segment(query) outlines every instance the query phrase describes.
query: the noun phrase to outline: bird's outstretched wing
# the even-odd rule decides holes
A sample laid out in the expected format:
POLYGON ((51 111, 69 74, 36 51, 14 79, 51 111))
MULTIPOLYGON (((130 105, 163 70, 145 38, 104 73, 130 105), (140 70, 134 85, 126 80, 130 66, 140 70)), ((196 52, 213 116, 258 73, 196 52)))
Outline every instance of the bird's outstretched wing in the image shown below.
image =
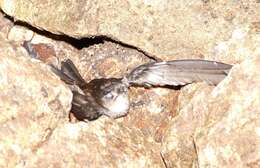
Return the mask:
POLYGON ((173 86, 184 85, 195 82, 199 82, 204 81, 211 85, 215 85, 217 84, 226 77, 229 71, 232 67, 232 65, 226 64, 220 62, 201 60, 195 60, 189 59, 191 60, 183 60, 167 61, 150 63, 142 65, 136 68, 132 71, 126 77, 130 85, 159 86, 171 85, 173 86))

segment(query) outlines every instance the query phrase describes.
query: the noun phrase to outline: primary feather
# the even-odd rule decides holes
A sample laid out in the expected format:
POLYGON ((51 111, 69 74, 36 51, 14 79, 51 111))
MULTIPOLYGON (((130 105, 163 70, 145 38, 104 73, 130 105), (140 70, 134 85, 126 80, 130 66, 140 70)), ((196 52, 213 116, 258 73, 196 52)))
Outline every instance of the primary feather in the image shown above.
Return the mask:
POLYGON ((184 85, 195 82, 199 82, 204 81, 211 85, 215 85, 225 78, 232 66, 232 65, 222 63, 213 61, 199 60, 174 60, 176 61, 171 61, 157 62, 145 64, 140 66, 136 68, 129 74, 127 76, 128 81, 130 85, 142 85, 155 86, 174 85, 172 86, 184 85))

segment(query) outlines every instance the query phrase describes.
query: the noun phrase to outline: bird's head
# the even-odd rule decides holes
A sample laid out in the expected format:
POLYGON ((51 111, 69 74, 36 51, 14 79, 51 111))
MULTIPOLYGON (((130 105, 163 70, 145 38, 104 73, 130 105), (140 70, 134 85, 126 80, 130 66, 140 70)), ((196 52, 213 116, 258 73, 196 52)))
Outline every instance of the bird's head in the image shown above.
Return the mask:
POLYGON ((123 80, 125 79, 109 78, 106 79, 104 78, 101 79, 95 79, 91 81, 93 84, 92 95, 95 97, 96 101, 106 109, 107 109, 106 115, 113 118, 117 118, 126 115, 129 109, 129 104, 128 89, 128 83, 123 80))

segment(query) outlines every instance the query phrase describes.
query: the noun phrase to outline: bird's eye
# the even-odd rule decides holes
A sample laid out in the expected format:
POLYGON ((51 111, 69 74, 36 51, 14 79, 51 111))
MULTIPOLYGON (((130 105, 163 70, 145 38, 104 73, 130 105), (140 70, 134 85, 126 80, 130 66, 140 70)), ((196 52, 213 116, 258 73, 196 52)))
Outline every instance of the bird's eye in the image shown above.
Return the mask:
POLYGON ((121 87, 117 89, 117 92, 121 93, 125 91, 126 90, 122 87, 121 87))
POLYGON ((104 98, 113 99, 114 95, 110 92, 111 93, 108 93, 104 96, 106 97, 104 98))

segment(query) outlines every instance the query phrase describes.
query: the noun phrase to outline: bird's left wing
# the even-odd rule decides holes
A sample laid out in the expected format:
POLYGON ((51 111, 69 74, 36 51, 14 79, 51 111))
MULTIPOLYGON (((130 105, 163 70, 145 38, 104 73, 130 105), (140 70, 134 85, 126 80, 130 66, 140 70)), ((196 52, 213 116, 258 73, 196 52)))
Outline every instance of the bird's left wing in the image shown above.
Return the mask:
POLYGON ((184 85, 195 82, 199 82, 204 81, 211 85, 215 85, 217 84, 226 77, 229 71, 232 67, 232 65, 227 64, 219 62, 202 60, 193 60, 187 59, 189 60, 183 60, 167 61, 150 63, 142 65, 136 68, 132 71, 126 77, 130 85, 151 86, 160 86, 171 85, 173 86, 184 85))

